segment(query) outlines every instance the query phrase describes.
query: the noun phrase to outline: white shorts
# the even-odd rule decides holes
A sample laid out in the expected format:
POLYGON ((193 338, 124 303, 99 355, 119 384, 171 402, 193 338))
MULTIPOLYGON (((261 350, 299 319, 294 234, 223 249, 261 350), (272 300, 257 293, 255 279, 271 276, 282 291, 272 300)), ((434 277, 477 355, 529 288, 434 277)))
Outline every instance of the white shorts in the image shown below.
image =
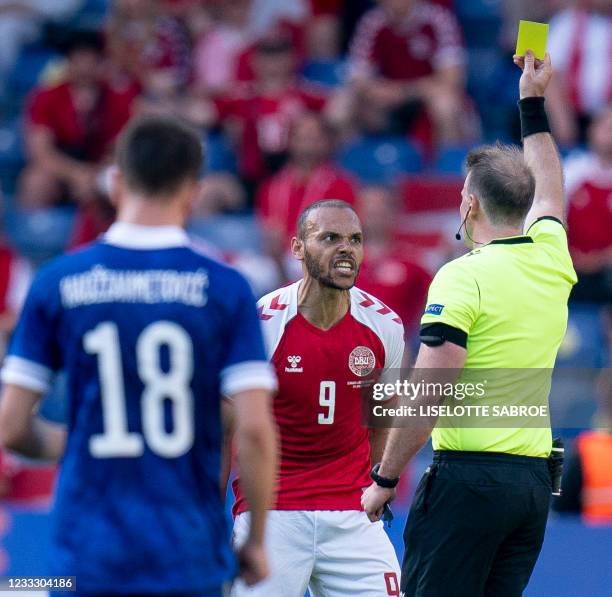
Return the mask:
MULTIPOLYGON (((250 588, 238 579, 231 592, 232 597, 303 597, 307 587, 313 597, 373 597, 400 596, 399 585, 400 570, 394 548, 384 530, 382 522, 371 523, 363 511, 283 511, 275 510, 268 513, 265 541, 271 575, 263 582, 250 588)), ((247 538, 249 526, 249 512, 238 515, 235 521, 233 535, 234 547, 240 546, 247 538)))

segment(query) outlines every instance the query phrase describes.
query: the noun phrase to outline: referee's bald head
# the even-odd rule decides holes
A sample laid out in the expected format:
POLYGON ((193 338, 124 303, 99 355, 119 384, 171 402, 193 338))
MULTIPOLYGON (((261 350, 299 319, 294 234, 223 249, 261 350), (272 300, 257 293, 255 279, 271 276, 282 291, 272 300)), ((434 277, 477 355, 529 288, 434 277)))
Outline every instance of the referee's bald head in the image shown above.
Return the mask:
POLYGON ((535 191, 535 180, 533 174, 524 159, 522 151, 518 147, 499 143, 494 145, 482 146, 471 151, 467 156, 466 165, 468 174, 467 185, 467 192, 474 195, 479 199, 488 218, 493 225, 515 225, 523 222, 532 204, 535 191))

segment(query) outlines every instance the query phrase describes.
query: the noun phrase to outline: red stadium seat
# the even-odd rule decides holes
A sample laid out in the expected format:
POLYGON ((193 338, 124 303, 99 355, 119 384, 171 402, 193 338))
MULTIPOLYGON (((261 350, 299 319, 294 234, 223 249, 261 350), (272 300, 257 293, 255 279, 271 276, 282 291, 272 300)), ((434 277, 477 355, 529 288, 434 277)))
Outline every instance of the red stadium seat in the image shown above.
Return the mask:
POLYGON ((407 177, 401 185, 401 191, 404 203, 404 208, 407 213, 457 210, 460 204, 463 181, 460 177, 419 177, 407 177))

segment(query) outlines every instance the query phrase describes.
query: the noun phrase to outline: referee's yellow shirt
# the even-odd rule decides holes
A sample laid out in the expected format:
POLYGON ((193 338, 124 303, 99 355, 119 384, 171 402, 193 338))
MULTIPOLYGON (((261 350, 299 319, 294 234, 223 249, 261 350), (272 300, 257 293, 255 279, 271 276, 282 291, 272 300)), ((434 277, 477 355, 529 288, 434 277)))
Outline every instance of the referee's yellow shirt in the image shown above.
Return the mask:
MULTIPOLYGON (((577 279, 569 253, 565 229, 556 218, 544 217, 533 223, 525 235, 495 240, 443 266, 436 275, 429 289, 427 306, 420 324, 443 323, 467 333, 467 358, 464 368, 552 370, 558 350, 566 331, 568 312, 567 304, 570 292, 577 279)), ((551 428, 481 428, 436 426, 432 435, 434 450, 491 451, 541 457, 549 456, 551 448, 551 428)), ((550 382, 537 389, 538 395, 530 398, 530 404, 548 405, 550 382)))

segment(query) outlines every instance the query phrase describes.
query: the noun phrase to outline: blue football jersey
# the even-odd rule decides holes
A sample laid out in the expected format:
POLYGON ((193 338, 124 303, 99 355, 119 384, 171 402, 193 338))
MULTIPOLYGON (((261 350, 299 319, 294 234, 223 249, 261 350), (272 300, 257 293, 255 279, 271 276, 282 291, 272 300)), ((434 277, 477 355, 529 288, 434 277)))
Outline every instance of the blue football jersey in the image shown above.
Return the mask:
POLYGON ((236 573, 219 486, 221 440, 220 397, 255 388, 273 389, 275 381, 265 355, 254 298, 242 275, 193 249, 180 227, 140 227, 119 222, 99 241, 74 254, 58 258, 39 272, 29 293, 2 371, 2 381, 42 392, 47 391, 55 371, 65 370, 67 378, 68 437, 57 486, 53 517, 50 574, 77 576, 78 591, 136 593, 196 592, 219 586, 236 573))

